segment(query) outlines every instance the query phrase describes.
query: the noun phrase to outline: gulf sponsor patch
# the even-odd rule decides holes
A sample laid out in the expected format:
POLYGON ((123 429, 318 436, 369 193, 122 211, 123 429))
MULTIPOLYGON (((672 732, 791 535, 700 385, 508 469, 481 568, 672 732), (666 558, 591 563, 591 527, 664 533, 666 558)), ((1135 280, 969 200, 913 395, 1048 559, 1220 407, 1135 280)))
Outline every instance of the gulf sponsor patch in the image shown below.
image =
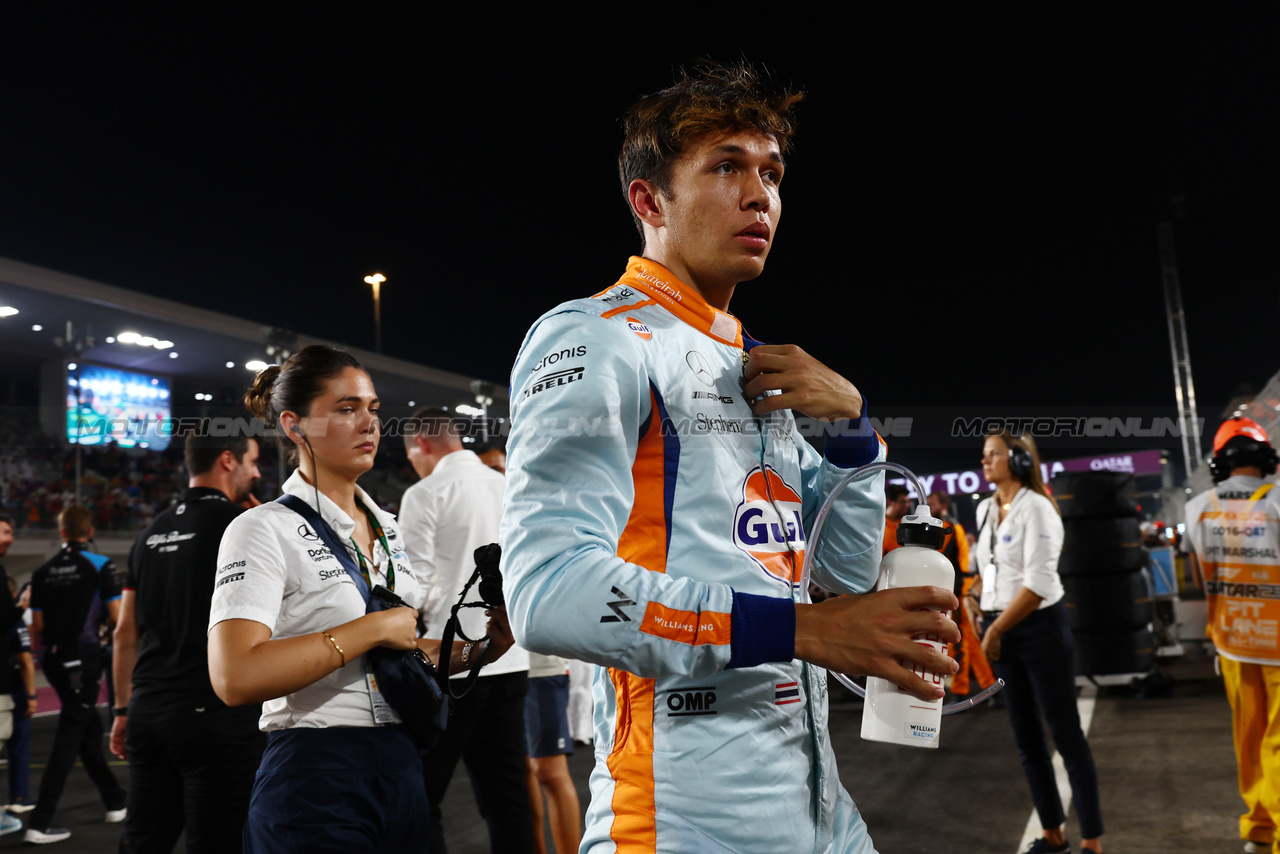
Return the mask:
POLYGON ((639 337, 645 340, 650 340, 652 336, 652 332, 646 324, 632 317, 628 317, 625 319, 629 329, 639 337))
POLYGON ((735 513, 733 524, 733 540, 736 546, 752 558, 760 568, 770 576, 798 585, 805 552, 805 536, 803 526, 803 504, 801 495, 770 467, 755 467, 745 478, 742 489, 742 500, 735 513))

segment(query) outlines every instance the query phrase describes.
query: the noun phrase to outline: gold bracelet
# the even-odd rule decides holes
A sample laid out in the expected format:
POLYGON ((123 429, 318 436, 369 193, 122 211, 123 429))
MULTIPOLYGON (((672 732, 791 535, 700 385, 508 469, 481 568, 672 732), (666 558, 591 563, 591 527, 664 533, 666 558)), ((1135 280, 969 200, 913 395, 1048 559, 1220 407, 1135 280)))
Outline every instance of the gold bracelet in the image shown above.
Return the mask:
POLYGON ((327 631, 322 631, 321 633, 329 642, 337 652, 339 654, 341 661, 340 667, 345 667, 346 663, 345 653, 342 648, 333 636, 327 631))

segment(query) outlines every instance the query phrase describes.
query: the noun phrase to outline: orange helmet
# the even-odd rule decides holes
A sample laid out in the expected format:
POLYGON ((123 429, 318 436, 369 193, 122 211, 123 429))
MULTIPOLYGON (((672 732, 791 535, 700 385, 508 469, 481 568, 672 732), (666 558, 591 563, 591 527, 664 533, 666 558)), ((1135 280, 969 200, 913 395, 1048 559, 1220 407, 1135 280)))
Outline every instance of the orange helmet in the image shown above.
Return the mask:
POLYGON ((1265 430, 1256 422, 1251 419, 1237 416, 1227 420, 1220 427, 1214 437, 1213 446, 1215 453, 1221 450, 1228 441, 1237 436, 1246 436, 1258 442, 1269 443, 1269 437, 1265 430))
POLYGON ((1214 456, 1208 463, 1215 484, 1225 480, 1234 468, 1257 466, 1265 477, 1276 473, 1279 458, 1270 444, 1267 432, 1256 422, 1251 419, 1237 416, 1229 419, 1221 425, 1214 438, 1214 456))

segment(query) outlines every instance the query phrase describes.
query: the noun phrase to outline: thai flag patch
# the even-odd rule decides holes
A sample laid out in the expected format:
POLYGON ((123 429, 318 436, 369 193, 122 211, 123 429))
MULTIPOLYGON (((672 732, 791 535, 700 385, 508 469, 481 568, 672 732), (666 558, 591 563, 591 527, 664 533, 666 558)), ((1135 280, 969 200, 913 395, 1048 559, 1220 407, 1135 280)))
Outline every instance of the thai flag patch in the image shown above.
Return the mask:
POLYGON ((781 705, 801 702, 798 683, 793 681, 788 683, 778 684, 775 687, 775 705, 781 705))

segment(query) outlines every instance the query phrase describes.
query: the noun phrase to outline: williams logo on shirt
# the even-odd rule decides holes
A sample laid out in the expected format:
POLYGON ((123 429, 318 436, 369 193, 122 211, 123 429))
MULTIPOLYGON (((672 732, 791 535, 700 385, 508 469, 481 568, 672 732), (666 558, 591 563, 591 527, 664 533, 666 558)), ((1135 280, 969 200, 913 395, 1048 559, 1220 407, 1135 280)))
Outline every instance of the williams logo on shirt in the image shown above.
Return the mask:
POLYGON ((733 540, 735 545, 752 558, 759 567, 770 576, 798 584, 805 551, 805 536, 803 526, 803 504, 801 496, 770 467, 756 467, 747 475, 742 488, 742 500, 736 511, 733 523, 733 540))

